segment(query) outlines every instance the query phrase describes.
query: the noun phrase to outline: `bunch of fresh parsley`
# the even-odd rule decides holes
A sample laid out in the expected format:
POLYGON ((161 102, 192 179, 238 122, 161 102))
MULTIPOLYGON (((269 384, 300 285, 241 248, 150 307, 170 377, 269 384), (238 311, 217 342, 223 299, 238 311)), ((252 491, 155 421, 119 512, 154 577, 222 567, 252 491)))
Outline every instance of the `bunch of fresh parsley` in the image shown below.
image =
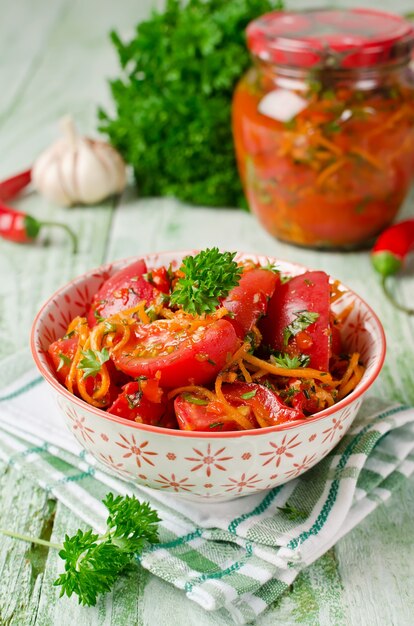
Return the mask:
POLYGON ((251 20, 268 11, 281 8, 281 2, 277 0, 167 0, 164 12, 154 12, 149 20, 138 24, 134 38, 127 43, 122 42, 118 34, 114 32, 110 35, 118 53, 123 75, 110 83, 116 110, 114 117, 100 109, 100 128, 133 168, 140 193, 144 196, 155 195, 172 195, 194 204, 213 206, 242 206, 243 196, 236 166, 231 128, 231 101, 235 84, 250 63, 245 41, 245 28, 251 20))

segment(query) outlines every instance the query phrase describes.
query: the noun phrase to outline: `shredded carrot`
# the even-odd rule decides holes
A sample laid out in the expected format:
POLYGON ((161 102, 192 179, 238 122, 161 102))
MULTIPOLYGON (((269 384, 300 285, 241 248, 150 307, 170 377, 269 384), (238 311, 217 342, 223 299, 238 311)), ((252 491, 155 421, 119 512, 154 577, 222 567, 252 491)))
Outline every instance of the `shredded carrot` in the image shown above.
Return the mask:
POLYGON ((238 367, 239 367, 246 381, 246 382, 250 383, 252 382, 252 378, 250 374, 244 365, 242 360, 241 359, 238 363, 238 367))
POLYGON ((316 139, 316 143, 322 146, 333 153, 338 156, 342 156, 343 155, 343 151, 336 145, 321 135, 318 135, 316 139))
POLYGON ((202 386, 192 385, 188 385, 186 386, 178 387, 169 392, 167 396, 168 399, 171 399, 180 394, 186 392, 196 394, 200 394, 204 396, 208 399, 212 401, 216 401, 217 399, 214 393, 202 386))
POLYGON ((348 160, 344 157, 342 157, 321 171, 316 180, 316 184, 319 188, 325 183, 328 178, 338 171, 348 163, 348 160))
POLYGON ((348 317, 349 315, 352 311, 354 307, 354 302, 351 303, 351 304, 346 307, 340 312, 336 314, 335 313, 335 318, 338 324, 342 325, 348 317))
POLYGON ((304 378, 308 378, 320 380, 326 383, 332 384, 333 383, 331 375, 327 372, 323 372, 310 368, 303 368, 293 369, 278 367, 268 362, 258 358, 250 354, 246 354, 244 360, 258 367, 259 369, 264 370, 276 376, 304 378))
POLYGON ((217 398, 221 404, 225 407, 226 413, 244 429, 247 430, 252 428, 251 422, 245 417, 242 414, 239 410, 231 405, 226 399, 223 393, 221 388, 222 384, 222 376, 219 374, 216 379, 215 386, 215 391, 217 398))
POLYGON ((384 170, 384 165, 377 159, 372 155, 366 151, 360 148, 356 147, 351 150, 351 154, 355 154, 367 162, 372 166, 377 169, 381 171, 384 170))
POLYGON ((149 324, 151 320, 145 310, 145 306, 146 302, 145 301, 141 301, 138 306, 137 308, 137 312, 140 320, 143 324, 149 324))

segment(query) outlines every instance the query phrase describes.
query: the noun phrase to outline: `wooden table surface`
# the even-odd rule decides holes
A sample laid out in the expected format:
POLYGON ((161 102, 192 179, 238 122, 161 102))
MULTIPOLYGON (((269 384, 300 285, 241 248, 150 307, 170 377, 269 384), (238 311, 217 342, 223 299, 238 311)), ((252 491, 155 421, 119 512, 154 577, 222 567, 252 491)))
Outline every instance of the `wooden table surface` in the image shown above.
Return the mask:
MULTIPOLYGON (((251 215, 230 209, 216 210, 185 206, 171 199, 138 199, 131 189, 116 209, 109 204, 90 208, 61 209, 51 206, 33 193, 18 205, 36 216, 68 222, 80 234, 80 252, 73 257, 67 239, 54 231, 40 245, 20 246, 0 241, 0 378, 1 387, 32 365, 27 348, 31 321, 42 302, 58 287, 80 273, 105 261, 153 251, 213 246, 267 254, 326 270, 360 293, 377 310, 387 333, 388 354, 385 366, 372 392, 380 397, 414 404, 414 319, 397 312, 384 300, 366 252, 343 254, 302 250, 280 243, 266 234, 251 215)), ((97 105, 110 105, 107 78, 117 74, 117 61, 106 33, 116 27, 124 37, 132 33, 134 24, 148 15, 152 2, 145 0, 53 0, 19 0, 9 3, 0 21, 0 179, 30 165, 40 150, 56 137, 58 119, 71 112, 82 132, 95 133, 97 105)), ((289 593, 256 622, 261 626, 282 623, 286 625, 359 626, 391 625, 402 626, 414 624, 414 478, 330 551, 300 576, 289 593)), ((116 588, 92 609, 80 608, 75 599, 58 599, 58 590, 52 586, 61 562, 54 550, 48 553, 2 537, 0 541, 0 626, 99 625, 180 626, 185 623, 200 626, 223 625, 169 585, 138 568, 119 581, 116 588)), ((10 520, 20 520, 19 527, 29 533, 44 534, 53 527, 53 540, 59 541, 80 523, 66 508, 49 500, 47 495, 9 465, 0 467, 0 527, 10 526, 10 520)), ((413 305, 414 267, 413 261, 398 281, 397 298, 413 305)), ((395 0, 391 9, 402 12, 413 10, 413 0, 395 0)), ((407 200, 402 215, 414 215, 414 198, 407 200)), ((363 5, 390 8, 386 1, 361 2, 363 5)), ((310 2, 290 0, 289 8, 301 8, 310 2)), ((354 6, 357 2, 341 2, 341 6, 354 6)))

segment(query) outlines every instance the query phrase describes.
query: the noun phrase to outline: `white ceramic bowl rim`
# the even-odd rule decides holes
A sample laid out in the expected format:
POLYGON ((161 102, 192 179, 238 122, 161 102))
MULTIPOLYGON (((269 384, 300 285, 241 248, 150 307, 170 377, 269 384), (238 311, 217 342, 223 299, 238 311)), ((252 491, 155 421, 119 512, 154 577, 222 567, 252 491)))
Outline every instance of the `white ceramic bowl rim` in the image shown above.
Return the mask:
MULTIPOLYGON (((76 277, 55 291, 44 303, 36 316, 32 326, 30 341, 31 350, 35 362, 41 374, 58 392, 82 408, 86 408, 93 413, 104 419, 130 426, 140 431, 147 431, 170 437, 180 437, 218 439, 238 438, 245 436, 259 436, 263 434, 288 430, 296 427, 301 424, 319 421, 333 414, 351 404, 361 396, 372 384, 377 377, 381 369, 385 358, 386 346, 386 338, 381 322, 370 306, 356 293, 340 281, 340 286, 362 303, 370 313, 377 327, 381 340, 381 350, 375 366, 370 375, 347 396, 333 405, 303 420, 296 420, 275 426, 241 431, 212 432, 194 431, 187 431, 176 429, 170 429, 144 424, 140 424, 106 412, 90 405, 80 398, 70 393, 45 367, 39 357, 35 339, 38 325, 50 303, 55 300, 73 284, 92 275, 110 268, 114 265, 126 266, 140 258, 145 260, 148 256, 153 256, 157 253, 147 253, 141 255, 106 263, 76 277)), ((287 263, 290 267, 305 271, 309 270, 307 266, 265 255, 273 263, 287 263)), ((198 250, 188 250, 186 251, 164 251, 159 253, 160 257, 169 255, 181 258, 186 255, 195 254, 198 250)), ((238 251, 237 253, 247 257, 258 257, 258 253, 250 253, 238 251)))

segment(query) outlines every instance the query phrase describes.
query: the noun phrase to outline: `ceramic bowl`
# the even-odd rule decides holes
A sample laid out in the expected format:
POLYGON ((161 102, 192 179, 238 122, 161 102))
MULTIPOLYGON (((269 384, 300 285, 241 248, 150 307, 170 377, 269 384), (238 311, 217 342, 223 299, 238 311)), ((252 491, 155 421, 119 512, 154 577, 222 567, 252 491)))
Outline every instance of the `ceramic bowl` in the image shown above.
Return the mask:
MULTIPOLYGON (((344 294, 333 305, 334 311, 341 311, 352 303, 353 307, 342 329, 342 340, 348 352, 359 352, 366 369, 361 381, 352 393, 336 404, 304 420, 266 428, 248 431, 206 433, 165 429, 136 423, 107 413, 91 406, 71 394, 58 382, 46 356, 48 345, 64 334, 71 319, 86 312, 93 295, 108 277, 136 259, 126 259, 89 271, 58 290, 42 307, 34 321, 31 337, 32 352, 37 366, 55 396, 69 428, 80 444, 111 472, 147 487, 172 493, 191 499, 227 500, 269 489, 293 479, 309 469, 326 456, 345 434, 355 417, 365 393, 379 374, 385 357, 385 338, 381 324, 371 308, 356 294, 341 284, 344 294)), ((305 272, 305 267, 276 259, 238 252, 237 259, 249 258, 261 264, 271 261, 285 274, 296 275, 305 272)), ((150 268, 171 263, 176 266, 188 252, 150 254, 143 257, 150 268)))

